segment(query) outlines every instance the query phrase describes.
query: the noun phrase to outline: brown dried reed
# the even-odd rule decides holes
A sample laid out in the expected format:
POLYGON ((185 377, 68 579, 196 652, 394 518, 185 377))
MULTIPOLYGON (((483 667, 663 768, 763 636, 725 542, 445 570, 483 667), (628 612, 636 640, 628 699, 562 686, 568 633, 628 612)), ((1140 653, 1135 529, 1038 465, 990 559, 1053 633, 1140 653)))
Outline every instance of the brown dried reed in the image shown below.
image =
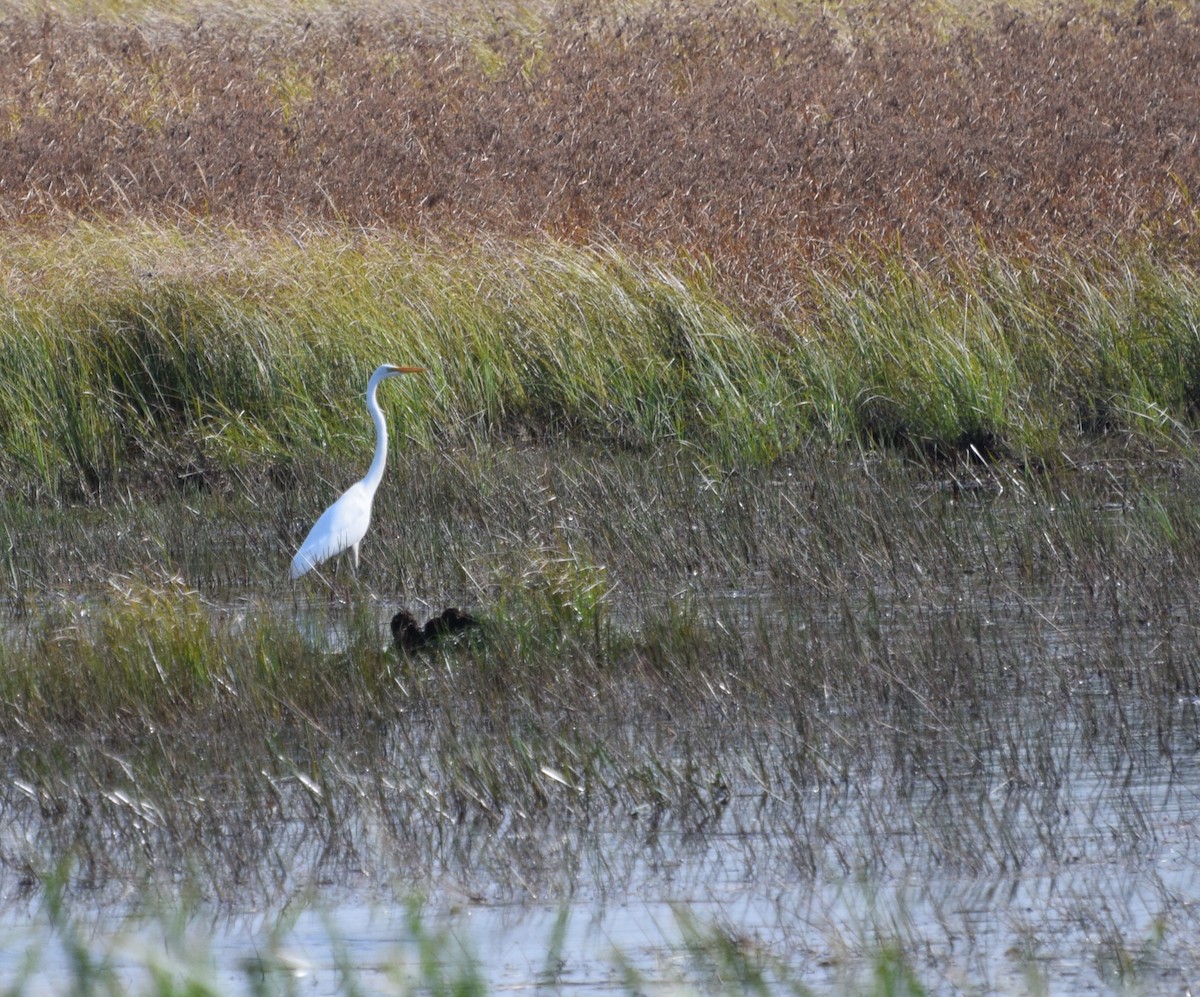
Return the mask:
POLYGON ((1189 193, 1200 185, 1200 28, 1192 3, 1032 13, 1005 7, 951 28, 894 0, 863 9, 777 17, 736 6, 655 5, 622 14, 578 4, 468 32, 385 9, 152 25, 16 14, 0 21, 0 219, 12 225, 82 215, 205 218, 253 226, 346 224, 438 233, 600 239, 705 258, 750 301, 782 301, 798 267, 837 248, 892 245, 923 258, 986 243, 1008 251, 1067 246, 1085 250, 1143 238, 1194 254, 1196 219, 1189 193))

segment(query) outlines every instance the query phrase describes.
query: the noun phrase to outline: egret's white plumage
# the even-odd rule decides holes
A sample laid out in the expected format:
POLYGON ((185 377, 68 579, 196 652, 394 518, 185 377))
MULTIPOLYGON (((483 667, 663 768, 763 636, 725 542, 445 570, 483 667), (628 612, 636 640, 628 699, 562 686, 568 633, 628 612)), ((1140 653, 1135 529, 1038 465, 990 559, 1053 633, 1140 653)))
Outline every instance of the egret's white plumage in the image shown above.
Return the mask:
POLYGON ((377 386, 387 378, 407 373, 421 373, 425 368, 385 364, 377 368, 369 380, 366 393, 367 408, 375 425, 377 437, 374 457, 364 478, 350 486, 317 520, 292 561, 290 577, 295 580, 326 560, 348 549, 352 551, 356 572, 359 560, 359 546, 369 526, 373 500, 382 478, 386 461, 388 436, 386 423, 376 397, 377 386))

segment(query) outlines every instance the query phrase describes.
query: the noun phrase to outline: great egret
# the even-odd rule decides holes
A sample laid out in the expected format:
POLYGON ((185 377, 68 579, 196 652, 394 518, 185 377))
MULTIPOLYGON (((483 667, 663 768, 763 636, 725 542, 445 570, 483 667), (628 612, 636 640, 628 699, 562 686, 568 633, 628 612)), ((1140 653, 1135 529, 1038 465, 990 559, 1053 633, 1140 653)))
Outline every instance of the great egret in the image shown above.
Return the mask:
POLYGON ((430 618, 421 629, 414 616, 406 610, 400 610, 393 617, 390 624, 394 642, 397 648, 410 652, 423 648, 443 637, 476 627, 480 625, 478 620, 456 608, 452 607, 444 610, 440 615, 430 618))
POLYGON ((290 575, 292 580, 298 579, 317 565, 349 548, 353 552, 354 568, 357 574, 359 559, 359 546, 369 526, 373 499, 382 479, 387 455, 387 426, 376 397, 378 385, 385 379, 403 374, 424 372, 426 368, 385 364, 377 368, 369 379, 366 392, 366 404, 376 428, 376 445, 373 459, 364 478, 352 485, 321 515, 308 534, 292 561, 290 575))

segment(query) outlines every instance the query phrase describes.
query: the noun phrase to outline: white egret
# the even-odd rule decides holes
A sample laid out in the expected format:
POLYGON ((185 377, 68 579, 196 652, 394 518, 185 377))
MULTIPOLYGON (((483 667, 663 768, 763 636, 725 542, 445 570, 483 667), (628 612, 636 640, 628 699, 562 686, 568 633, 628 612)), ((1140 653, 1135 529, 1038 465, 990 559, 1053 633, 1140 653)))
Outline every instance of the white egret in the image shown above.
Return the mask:
POLYGON ((373 500, 383 476, 386 461, 388 436, 386 422, 377 402, 376 394, 378 386, 385 379, 403 374, 424 372, 425 368, 384 364, 377 368, 369 379, 366 394, 366 404, 376 428, 376 445, 373 459, 364 478, 352 485, 321 515, 308 534, 292 561, 290 579, 297 579, 319 564, 349 548, 353 552, 354 569, 357 574, 359 559, 359 546, 369 526, 373 500))

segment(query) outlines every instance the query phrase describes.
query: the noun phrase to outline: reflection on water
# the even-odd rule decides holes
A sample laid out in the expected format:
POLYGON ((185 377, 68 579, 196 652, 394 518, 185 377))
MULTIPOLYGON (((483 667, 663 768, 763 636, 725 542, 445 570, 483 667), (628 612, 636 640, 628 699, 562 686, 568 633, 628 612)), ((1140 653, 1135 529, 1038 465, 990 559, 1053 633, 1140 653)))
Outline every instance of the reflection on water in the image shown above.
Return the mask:
MULTIPOLYGON (((438 956, 454 966, 472 960, 494 988, 526 988, 541 981, 584 990, 626 989, 631 968, 640 975, 639 990, 670 992, 672 983, 689 977, 688 932, 717 925, 750 948, 778 956, 787 977, 823 991, 850 992, 871 972, 862 955, 899 945, 932 993, 984 988, 1023 994, 1050 980, 1050 992, 1069 993, 1128 984, 1183 993, 1197 973, 1200 884, 1200 752, 1181 742, 1159 766, 1129 761, 1150 757, 1133 745, 1116 766, 1111 751, 1090 749, 1072 723, 1040 704, 1025 704, 1026 724, 1053 726, 1052 757, 1040 760, 1040 783, 998 766, 964 771, 961 782, 897 793, 880 785, 815 783, 785 800, 744 781, 730 788, 729 799, 691 827, 677 815, 605 811, 586 821, 561 820, 551 830, 515 816, 485 831, 447 821, 433 850, 408 857, 391 853, 329 877, 288 913, 241 897, 222 915, 194 916, 187 927, 224 993, 248 992, 246 967, 270 951, 274 971, 292 973, 302 994, 344 993, 346 965, 367 992, 388 992, 422 964, 407 899, 415 887, 425 894, 418 931, 438 939, 438 956), (497 870, 519 836, 528 835, 549 878, 523 883, 520 868, 497 870), (553 948, 560 916, 566 931, 553 948)), ((97 911, 97 934, 120 933, 115 967, 136 982, 159 939, 161 926, 133 928, 106 908, 97 911)), ((25 905, 14 905, 6 914, 3 979, 12 980, 33 931, 25 905)), ((69 980, 65 955, 42 949, 33 992, 69 980)), ((320 841, 311 841, 285 859, 296 864, 319 864, 320 841)), ((365 842, 385 840, 364 813, 351 832, 365 842)), ((776 731, 764 738, 783 751, 788 737, 776 731)), ((1190 717, 1196 705, 1180 700, 1174 710, 1190 717)), ((997 716, 987 722, 1002 725, 1017 718, 997 716)))
MULTIPOLYGON (((1186 590, 1159 583, 1136 555, 1117 578, 1084 510, 1056 533, 1054 513, 1039 506, 1007 541, 986 510, 930 510, 924 535, 909 546, 889 532, 859 544, 875 513, 841 525, 843 545, 824 552, 814 538, 840 527, 837 519, 796 526, 801 514, 818 519, 814 481, 793 493, 747 559, 766 568, 661 597, 671 612, 681 604, 735 647, 728 670, 695 666, 712 699, 693 714, 651 697, 633 672, 603 681, 628 684, 629 703, 605 726, 590 700, 536 712, 496 697, 509 714, 493 717, 467 696, 450 735, 421 700, 420 668, 455 669, 452 657, 405 664, 398 707, 347 739, 314 725, 296 744, 272 741, 277 758, 245 761, 246 771, 217 771, 171 818, 195 832, 206 853, 179 855, 161 841, 157 812, 119 783, 124 760, 110 751, 114 776, 102 800, 107 824, 14 778, 0 800, 1 986, 19 979, 32 952, 28 992, 55 992, 72 979, 71 957, 54 938, 23 856, 47 859, 81 843, 123 858, 72 885, 70 911, 133 987, 174 923, 164 912, 188 909, 169 961, 216 980, 223 994, 251 991, 247 965, 282 966, 303 994, 343 993, 346 969, 366 992, 395 990, 431 951, 453 967, 471 961, 495 988, 629 989, 666 991, 698 975, 695 937, 719 929, 781 976, 819 991, 860 992, 881 950, 897 949, 931 992, 1071 993, 1124 989, 1183 993, 1200 983, 1200 703, 1162 676, 1185 674, 1199 647, 1186 590), (495 732, 509 753, 530 746, 510 795, 495 804, 485 783, 451 770, 451 748, 487 757, 495 732), (787 702, 792 687, 772 677, 820 674, 824 695, 787 702), (546 747, 595 752, 578 763, 588 786, 546 747), (943 536, 948 555, 934 570, 915 558, 943 536), (522 724, 549 716, 562 726, 539 742, 522 724), (1045 566, 1095 556, 1075 573, 1045 566), (878 686, 865 695, 855 685, 870 670, 878 686)), ((286 601, 274 604, 307 645, 337 656, 376 631, 384 646, 393 604, 286 601)), ((636 645, 650 599, 613 590, 610 619, 636 645)), ((718 541, 674 554, 684 563, 728 549, 718 541)), ((670 666, 629 657, 661 683, 670 666)), ((753 502, 749 484, 729 509, 753 502)), ((254 607, 216 610, 251 619, 254 607)), ((526 543, 526 523, 509 533, 526 543)))

